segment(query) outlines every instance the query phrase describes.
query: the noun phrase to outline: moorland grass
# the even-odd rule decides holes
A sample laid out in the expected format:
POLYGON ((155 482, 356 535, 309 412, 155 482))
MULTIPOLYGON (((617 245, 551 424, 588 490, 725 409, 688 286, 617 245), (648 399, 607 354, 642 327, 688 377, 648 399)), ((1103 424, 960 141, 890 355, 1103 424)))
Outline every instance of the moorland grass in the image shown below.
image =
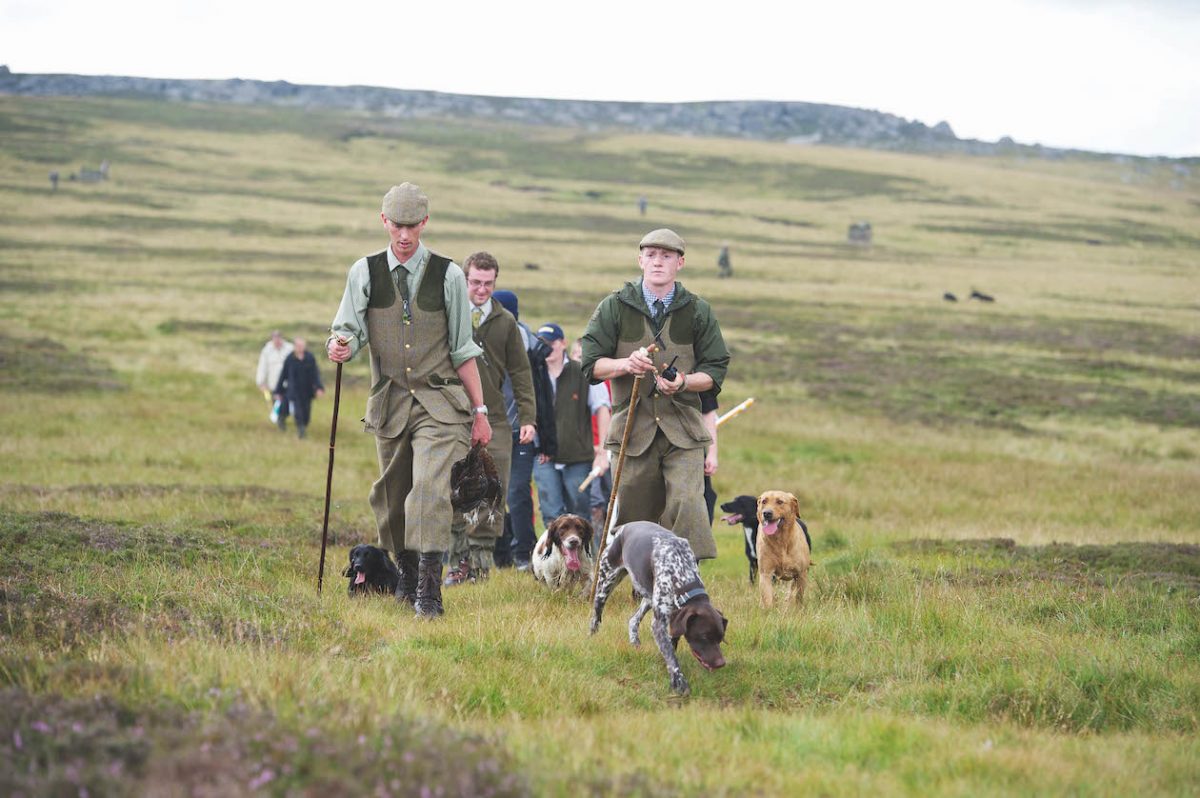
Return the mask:
POLYGON ((1200 509, 1200 331, 1196 326, 1197 187, 1171 188, 1167 164, 943 157, 329 113, 111 100, 0 98, 0 425, 0 722, 2 792, 328 794, 352 770, 358 793, 414 794, 438 784, 451 794, 1058 794, 1191 793, 1200 774, 1200 509), (252 382, 255 354, 271 328, 322 340, 352 260, 383 245, 374 206, 397 179, 421 182, 433 196, 428 242, 456 258, 483 247, 495 253, 529 323, 555 319, 577 335, 600 297, 634 274, 634 245, 643 230, 670 224, 690 242, 683 280, 713 303, 735 355, 722 404, 757 396, 756 408, 721 429, 721 498, 778 487, 798 494, 815 543, 810 593, 801 612, 761 612, 746 576, 739 530, 717 524, 719 559, 704 565, 705 583, 730 622, 726 669, 710 675, 684 659, 694 696, 672 698, 658 653, 624 642, 628 601, 619 590, 595 639, 586 635, 587 608, 574 596, 545 593, 512 571, 450 593, 444 621, 419 625, 386 598, 350 602, 337 574, 349 546, 374 538, 365 492, 377 473, 373 445, 357 428, 369 380, 361 361, 345 367, 325 593, 315 594, 330 398, 318 401, 308 442, 275 432, 252 382), (110 159, 112 179, 49 192, 45 171, 110 159), (846 225, 870 219, 877 239, 869 249, 844 244, 846 225), (732 241, 735 279, 715 279, 720 242, 732 241), (997 296, 993 305, 940 299, 975 288, 997 296))

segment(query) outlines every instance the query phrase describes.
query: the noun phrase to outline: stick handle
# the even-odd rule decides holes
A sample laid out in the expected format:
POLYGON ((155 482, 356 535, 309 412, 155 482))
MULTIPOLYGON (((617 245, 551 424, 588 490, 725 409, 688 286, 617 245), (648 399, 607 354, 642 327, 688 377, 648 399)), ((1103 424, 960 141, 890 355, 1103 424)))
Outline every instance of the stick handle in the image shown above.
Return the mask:
POLYGON ((612 487, 603 530, 600 535, 600 542, 594 562, 594 571, 590 600, 593 604, 598 584, 601 558, 604 552, 617 498, 628 443, 631 433, 643 375, 637 375, 634 380, 630 396, 628 410, 620 448, 613 474, 612 487))
POLYGON ((716 422, 718 427, 723 423, 750 408, 756 400, 752 396, 719 417, 716 422))
POLYGON ((593 468, 585 479, 580 485, 578 489, 578 492, 582 493, 586 491, 592 482, 603 472, 598 468, 593 468))
POLYGON ((330 436, 328 468, 326 485, 323 523, 317 588, 319 595, 322 590, 327 544, 332 481, 335 455, 335 448, 342 377, 342 370, 343 364, 339 362, 336 367, 335 388, 330 436))

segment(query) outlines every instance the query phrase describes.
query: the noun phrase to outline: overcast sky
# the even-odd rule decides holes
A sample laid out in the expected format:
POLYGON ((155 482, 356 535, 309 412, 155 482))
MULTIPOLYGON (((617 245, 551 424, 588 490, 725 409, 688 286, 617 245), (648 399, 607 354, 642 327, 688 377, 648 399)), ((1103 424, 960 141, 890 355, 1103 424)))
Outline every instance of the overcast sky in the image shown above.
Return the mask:
POLYGON ((871 0, 816 3, 758 0, 728 2, 517 0, 482 2, 311 2, 270 0, 0 0, 0 61, 15 71, 222 79, 234 77, 336 85, 358 84, 492 95, 666 102, 741 99, 813 101, 882 110, 931 124, 946 120, 960 137, 994 140, 1007 134, 1020 142, 1142 154, 1200 155, 1200 0, 952 0, 871 0))

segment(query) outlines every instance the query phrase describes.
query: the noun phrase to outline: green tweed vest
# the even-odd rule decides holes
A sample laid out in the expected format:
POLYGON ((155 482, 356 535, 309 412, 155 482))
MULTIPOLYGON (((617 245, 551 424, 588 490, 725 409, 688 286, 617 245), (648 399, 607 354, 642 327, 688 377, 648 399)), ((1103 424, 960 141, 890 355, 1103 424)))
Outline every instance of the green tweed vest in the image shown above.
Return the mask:
POLYGON ((450 259, 431 253, 417 285, 411 286, 410 319, 405 319, 404 304, 398 295, 385 251, 367 258, 371 282, 371 294, 367 311, 367 324, 373 385, 366 405, 365 430, 381 437, 396 437, 405 429, 414 400, 441 423, 468 423, 470 415, 469 401, 450 359, 447 319, 443 286, 450 259))
POLYGON ((592 461, 594 457, 592 438, 591 413, 588 404, 588 385, 579 363, 568 359, 556 382, 555 408, 557 439, 557 449, 556 462, 566 464, 592 461))
MULTIPOLYGON (((653 375, 647 374, 642 380, 627 452, 632 457, 644 453, 660 428, 671 444, 681 449, 702 448, 712 441, 701 419, 699 394, 692 392, 682 392, 668 398, 656 392, 651 395, 654 384, 653 375)), ((627 357, 639 348, 658 343, 664 348, 651 357, 659 367, 666 366, 678 354, 675 366, 680 374, 691 373, 696 361, 694 351, 694 302, 688 301, 682 304, 672 303, 663 326, 656 339, 651 319, 645 312, 624 302, 620 303, 620 328, 614 357, 618 359, 627 357)), ((614 451, 619 448, 628 415, 628 409, 634 378, 631 374, 612 379, 614 412, 606 447, 614 451)))

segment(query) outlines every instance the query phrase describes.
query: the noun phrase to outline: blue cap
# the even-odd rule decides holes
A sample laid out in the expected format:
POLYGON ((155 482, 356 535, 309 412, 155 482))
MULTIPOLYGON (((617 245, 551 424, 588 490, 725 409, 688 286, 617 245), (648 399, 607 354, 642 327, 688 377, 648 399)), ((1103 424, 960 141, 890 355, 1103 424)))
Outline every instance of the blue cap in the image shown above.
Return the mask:
POLYGON ((557 323, 549 322, 543 324, 537 331, 538 336, 547 341, 563 340, 565 336, 561 327, 557 323))
POLYGON ((491 297, 497 301, 516 318, 519 318, 518 311, 518 299, 515 293, 509 290, 495 290, 491 297))

